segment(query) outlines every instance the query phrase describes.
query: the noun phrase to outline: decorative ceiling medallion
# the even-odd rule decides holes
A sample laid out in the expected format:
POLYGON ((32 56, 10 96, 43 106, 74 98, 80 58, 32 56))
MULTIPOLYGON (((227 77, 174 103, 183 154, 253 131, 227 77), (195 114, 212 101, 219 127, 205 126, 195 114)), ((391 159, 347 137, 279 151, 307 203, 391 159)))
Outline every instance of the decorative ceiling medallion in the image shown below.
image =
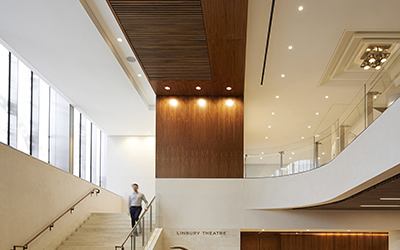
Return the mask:
MULTIPOLYGON (((332 56, 320 81, 318 86, 357 86, 362 85, 367 82, 371 75, 376 70, 370 71, 366 70, 360 66, 364 61, 367 49, 379 46, 385 49, 386 53, 395 54, 400 49, 400 32, 376 32, 370 31, 366 32, 358 31, 345 31, 342 36, 335 51, 332 56)), ((390 59, 389 57, 385 65, 390 64, 390 59)))

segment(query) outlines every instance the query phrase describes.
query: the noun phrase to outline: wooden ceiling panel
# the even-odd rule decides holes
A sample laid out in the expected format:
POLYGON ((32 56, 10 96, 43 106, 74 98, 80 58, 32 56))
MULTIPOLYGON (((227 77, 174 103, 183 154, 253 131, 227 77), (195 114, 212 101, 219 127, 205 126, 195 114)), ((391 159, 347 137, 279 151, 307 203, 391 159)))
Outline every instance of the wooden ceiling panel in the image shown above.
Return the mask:
POLYGON ((202 9, 200 0, 175 1, 170 0, 158 1, 114 0, 108 0, 109 4, 115 15, 125 35, 141 64, 150 82, 155 79, 182 80, 211 80, 211 73, 203 19, 202 9))
POLYGON ((170 0, 147 1, 129 0, 107 0, 128 41, 156 94, 157 95, 206 95, 243 96, 244 86, 246 38, 247 18, 247 0, 188 0, 184 1, 170 0), (195 86, 202 86, 200 91, 196 90, 195 86), (227 86, 233 87, 231 91, 226 90, 227 86), (169 86, 171 90, 165 90, 164 86, 169 86))

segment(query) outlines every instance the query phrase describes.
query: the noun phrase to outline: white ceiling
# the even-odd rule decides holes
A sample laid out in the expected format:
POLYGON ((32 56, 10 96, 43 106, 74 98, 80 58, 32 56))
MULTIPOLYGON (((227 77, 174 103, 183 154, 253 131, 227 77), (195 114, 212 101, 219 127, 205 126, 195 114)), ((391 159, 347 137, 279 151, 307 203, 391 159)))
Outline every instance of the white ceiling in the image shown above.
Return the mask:
MULTIPOLYGON (((70 100, 72 104, 82 111, 87 115, 109 135, 154 135, 155 112, 149 110, 149 106, 140 97, 133 84, 125 73, 81 4, 78 0, 58 1, 34 0, 19 0, 17 1, 2 1, 0 5, 0 37, 30 65, 70 100)), ((148 93, 149 105, 154 104, 155 97, 153 92, 151 97, 148 93)))
MULTIPOLYGON (((400 31, 400 25, 400 1, 396 0, 338 0, 332 1, 310 0, 280 0, 276 2, 264 87, 260 85, 260 80, 271 1, 267 0, 249 0, 246 70, 245 109, 245 145, 247 153, 256 153, 262 149, 300 141, 302 136, 307 138, 324 129, 340 115, 361 87, 356 84, 349 86, 319 86, 320 81, 345 31, 400 31), (303 5, 304 9, 301 13, 297 9, 299 5, 303 5), (293 50, 288 50, 289 45, 293 45, 293 50), (281 78, 281 74, 285 74, 285 78, 281 78)), ((93 23, 93 16, 89 16, 79 0, 57 1, 33 0, 19 0, 17 1, 3 1, 0 5, 0 37, 58 89, 76 106, 91 118, 110 135, 145 135, 154 134, 154 111, 149 110, 155 98, 146 79, 136 77, 140 70, 136 65, 126 64, 122 55, 130 55, 126 42, 119 44, 114 39, 122 34, 114 22, 110 21, 110 13, 104 6, 105 1, 81 0, 89 5, 104 32, 99 31, 99 25, 93 23)))
POLYGON ((296 1, 290 0, 282 0, 276 1, 264 86, 260 87, 260 81, 271 2, 270 0, 249 0, 247 46, 245 104, 245 141, 246 153, 259 153, 265 149, 299 141, 325 129, 337 119, 362 86, 359 82, 350 86, 318 86, 323 75, 345 31, 400 31, 400 16, 397 12, 400 8, 400 1, 396 0, 385 1, 373 0, 337 0, 333 1, 307 0, 296 1), (304 6, 304 11, 297 11, 300 5, 304 6), (289 45, 293 46, 292 50, 287 49, 289 45), (280 74, 286 74, 283 79, 280 74), (274 98, 279 95, 279 99, 274 98))

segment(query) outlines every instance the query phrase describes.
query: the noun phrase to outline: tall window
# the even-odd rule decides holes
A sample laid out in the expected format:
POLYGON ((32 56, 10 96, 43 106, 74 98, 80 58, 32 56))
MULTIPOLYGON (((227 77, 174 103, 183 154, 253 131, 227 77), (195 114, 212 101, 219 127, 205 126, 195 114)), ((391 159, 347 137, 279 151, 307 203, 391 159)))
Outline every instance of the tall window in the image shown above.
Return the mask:
POLYGON ((8 133, 8 98, 9 90, 8 92, 9 86, 9 51, 0 44, 0 142, 7 143, 8 133))
POLYGON ((74 108, 55 90, 51 87, 7 49, 0 44, 0 142, 8 145, 68 172, 71 161, 73 165, 73 174, 93 183, 104 186, 105 180, 105 146, 106 135, 86 117, 74 108), (73 150, 72 159, 69 151, 73 150))
POLYGON ((31 110, 31 70, 20 61, 18 63, 18 83, 17 87, 18 91, 17 110, 17 149, 28 154, 30 153, 30 132, 31 110))

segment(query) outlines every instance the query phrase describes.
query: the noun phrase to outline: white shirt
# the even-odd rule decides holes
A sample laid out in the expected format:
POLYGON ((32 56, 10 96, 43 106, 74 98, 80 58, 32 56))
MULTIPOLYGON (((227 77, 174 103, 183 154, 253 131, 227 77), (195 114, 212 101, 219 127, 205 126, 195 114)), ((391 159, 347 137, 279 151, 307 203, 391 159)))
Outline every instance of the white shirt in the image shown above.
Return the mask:
POLYGON ((142 201, 145 202, 146 206, 148 205, 148 202, 144 194, 139 192, 138 193, 134 192, 129 196, 129 207, 132 206, 140 206, 142 205, 142 201))

